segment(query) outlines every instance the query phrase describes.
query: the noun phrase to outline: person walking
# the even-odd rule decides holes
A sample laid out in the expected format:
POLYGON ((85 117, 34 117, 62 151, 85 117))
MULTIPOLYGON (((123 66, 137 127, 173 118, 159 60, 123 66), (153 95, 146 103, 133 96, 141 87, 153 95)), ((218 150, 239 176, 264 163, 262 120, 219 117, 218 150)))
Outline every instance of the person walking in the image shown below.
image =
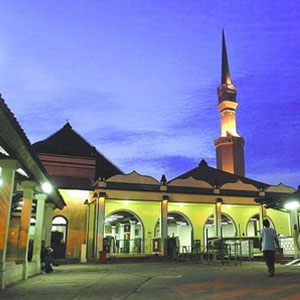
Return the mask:
POLYGON ((264 227, 261 232, 260 243, 260 248, 263 252, 264 258, 269 272, 269 276, 272 277, 275 275, 275 243, 278 248, 280 248, 279 243, 276 232, 273 228, 270 228, 270 221, 266 218, 263 222, 264 227))

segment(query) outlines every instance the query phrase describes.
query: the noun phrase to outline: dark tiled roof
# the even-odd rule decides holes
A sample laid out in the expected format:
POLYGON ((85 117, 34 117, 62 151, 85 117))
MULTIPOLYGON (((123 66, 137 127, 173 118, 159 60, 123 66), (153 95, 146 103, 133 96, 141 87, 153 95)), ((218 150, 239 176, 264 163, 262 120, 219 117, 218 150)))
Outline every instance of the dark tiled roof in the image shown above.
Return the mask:
MULTIPOLYGON (((7 105, 4 100, 0 93, 0 108, 3 112, 5 116, 16 132, 17 136, 21 139, 22 143, 22 147, 23 145, 25 149, 25 152, 23 148, 23 153, 27 152, 30 155, 24 160, 24 154, 20 156, 20 154, 14 153, 10 153, 10 155, 16 156, 30 176, 34 178, 35 176, 35 180, 38 181, 44 176, 45 178, 49 179, 49 175, 44 167, 35 151, 30 142, 23 129, 14 115, 7 105), (31 161, 31 165, 34 161, 38 167, 31 171, 29 166, 29 158, 31 161)), ((58 190, 54 186, 54 190, 53 194, 54 200, 58 206, 61 209, 66 205, 63 199, 58 190)), ((10 151, 17 152, 12 150, 10 146, 10 151)), ((35 168, 32 164, 31 168, 35 168)), ((5 145, 7 143, 4 141, 5 145)), ((12 134, 10 131, 10 135, 12 134)))
POLYGON ((91 190, 92 188, 93 182, 93 178, 72 177, 68 176, 51 176, 52 180, 58 188, 63 189, 74 189, 87 190, 91 190))
POLYGON ((37 143, 33 144, 34 149, 39 153, 52 154, 80 157, 92 158, 96 158, 96 174, 95 178, 103 177, 107 178, 117 174, 122 174, 122 171, 110 161, 94 147, 91 145, 73 129, 69 123, 66 123, 63 128, 58 131, 46 139, 37 143))
POLYGON ((226 183, 234 183, 240 180, 245 183, 254 185, 258 188, 265 188, 270 185, 254 180, 241 176, 227 172, 214 168, 208 166, 206 162, 202 160, 198 167, 195 168, 169 181, 169 183, 177 179, 186 179, 192 177, 198 180, 202 180, 207 182, 214 186, 214 185, 221 186, 226 183))

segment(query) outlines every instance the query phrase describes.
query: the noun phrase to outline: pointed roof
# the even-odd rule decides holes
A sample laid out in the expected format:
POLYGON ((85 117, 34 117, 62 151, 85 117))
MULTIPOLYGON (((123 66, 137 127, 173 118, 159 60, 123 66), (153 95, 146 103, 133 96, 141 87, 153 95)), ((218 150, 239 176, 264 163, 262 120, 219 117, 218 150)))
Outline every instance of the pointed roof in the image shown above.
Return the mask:
POLYGON ((268 184, 254 180, 241 176, 227 172, 208 166, 205 160, 202 160, 199 165, 195 168, 175 178, 168 182, 169 183, 177 179, 186 179, 192 177, 195 179, 205 181, 209 183, 213 186, 217 186, 219 187, 227 183, 234 183, 240 181, 247 184, 251 184, 259 188, 265 188, 269 186, 268 184))
POLYGON ((222 74, 221 83, 223 84, 228 83, 226 84, 231 84, 231 80, 230 76, 228 60, 226 46, 224 28, 222 31, 222 74))
POLYGON ((37 153, 52 154, 70 156, 80 157, 87 158, 96 158, 96 178, 102 177, 107 178, 117 174, 122 174, 122 171, 110 161, 93 146, 90 144, 73 129, 68 121, 62 128, 44 140, 34 143, 33 146, 37 153))

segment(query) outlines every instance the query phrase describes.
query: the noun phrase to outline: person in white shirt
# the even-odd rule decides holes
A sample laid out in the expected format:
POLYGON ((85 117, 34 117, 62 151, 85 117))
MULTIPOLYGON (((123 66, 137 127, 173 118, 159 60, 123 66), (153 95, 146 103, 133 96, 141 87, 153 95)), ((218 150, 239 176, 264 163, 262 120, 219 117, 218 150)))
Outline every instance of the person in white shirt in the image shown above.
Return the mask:
POLYGON ((261 232, 260 245, 260 249, 261 251, 262 249, 266 264, 268 268, 270 278, 271 277, 273 277, 275 273, 275 243, 278 248, 279 248, 279 243, 277 237, 276 231, 272 228, 270 228, 270 223, 268 219, 265 219, 263 222, 264 227, 261 232))

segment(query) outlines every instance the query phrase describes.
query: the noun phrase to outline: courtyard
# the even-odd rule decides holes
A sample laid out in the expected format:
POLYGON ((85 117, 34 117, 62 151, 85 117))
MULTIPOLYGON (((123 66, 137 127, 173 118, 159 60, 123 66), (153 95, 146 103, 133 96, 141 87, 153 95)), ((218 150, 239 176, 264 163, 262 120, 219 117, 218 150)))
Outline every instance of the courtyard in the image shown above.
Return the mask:
POLYGON ((36 276, 9 286, 4 290, 0 292, 0 299, 106 299, 215 299, 300 299, 299 283, 300 279, 300 267, 279 265, 276 266, 276 275, 273 279, 267 276, 266 268, 263 262, 243 262, 241 266, 233 263, 223 266, 217 263, 211 263, 193 264, 189 262, 177 262, 162 261, 158 262, 119 263, 99 265, 93 264, 84 264, 62 265, 56 268, 54 272, 50 274, 36 276))

